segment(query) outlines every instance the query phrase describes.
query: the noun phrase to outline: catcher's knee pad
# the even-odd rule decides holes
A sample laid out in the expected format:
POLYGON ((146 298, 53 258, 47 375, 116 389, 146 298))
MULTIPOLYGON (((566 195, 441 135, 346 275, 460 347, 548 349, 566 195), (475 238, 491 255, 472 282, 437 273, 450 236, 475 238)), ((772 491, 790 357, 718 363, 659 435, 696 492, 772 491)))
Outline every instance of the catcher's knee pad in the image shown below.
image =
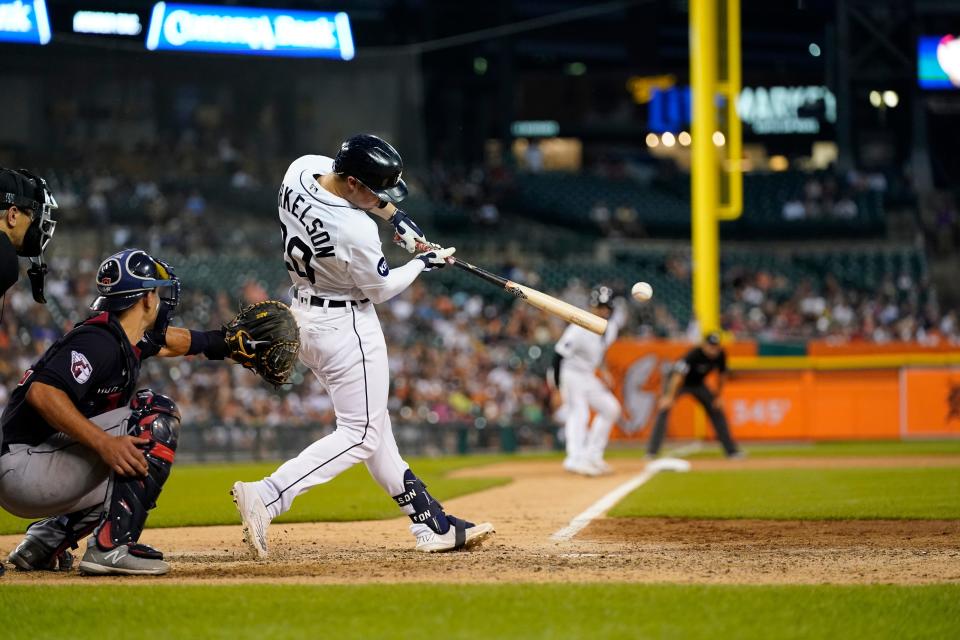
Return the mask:
POLYGON ((411 506, 414 512, 408 515, 413 522, 427 525, 437 534, 446 534, 450 527, 450 523, 441 505, 427 492, 425 484, 408 468, 404 474, 404 480, 405 492, 392 497, 400 507, 411 506))
POLYGON ((154 507, 163 485, 169 476, 175 455, 180 428, 180 412, 172 399, 146 389, 138 391, 130 406, 133 410, 128 422, 128 435, 149 438, 150 442, 145 449, 145 457, 148 464, 147 477, 115 477, 112 496, 104 518, 96 531, 96 539, 99 546, 106 549, 137 541, 142 532, 148 511, 154 507))

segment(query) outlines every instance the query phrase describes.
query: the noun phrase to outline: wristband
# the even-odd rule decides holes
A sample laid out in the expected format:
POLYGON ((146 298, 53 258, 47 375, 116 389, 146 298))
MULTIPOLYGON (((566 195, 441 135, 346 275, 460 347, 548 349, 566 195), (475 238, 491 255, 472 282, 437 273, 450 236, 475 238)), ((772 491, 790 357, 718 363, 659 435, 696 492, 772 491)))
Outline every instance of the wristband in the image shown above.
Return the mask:
POLYGON ((211 360, 223 360, 229 353, 229 349, 226 342, 223 330, 198 331, 190 330, 191 338, 191 343, 186 355, 195 355, 201 353, 211 360))

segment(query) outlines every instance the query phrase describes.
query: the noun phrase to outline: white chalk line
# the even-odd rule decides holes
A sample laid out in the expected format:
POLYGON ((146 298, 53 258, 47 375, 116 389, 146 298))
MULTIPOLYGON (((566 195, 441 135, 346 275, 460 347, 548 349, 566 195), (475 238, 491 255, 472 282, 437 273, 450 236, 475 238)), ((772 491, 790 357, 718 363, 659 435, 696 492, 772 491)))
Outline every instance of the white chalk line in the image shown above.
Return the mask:
MULTIPOLYGON (((551 540, 558 541, 568 541, 574 537, 595 519, 602 516, 627 495, 647 482, 663 468, 649 465, 638 475, 618 486, 571 520, 569 524, 551 535, 551 540)), ((700 442, 696 441, 666 453, 664 457, 681 457, 697 451, 701 448, 700 442)))

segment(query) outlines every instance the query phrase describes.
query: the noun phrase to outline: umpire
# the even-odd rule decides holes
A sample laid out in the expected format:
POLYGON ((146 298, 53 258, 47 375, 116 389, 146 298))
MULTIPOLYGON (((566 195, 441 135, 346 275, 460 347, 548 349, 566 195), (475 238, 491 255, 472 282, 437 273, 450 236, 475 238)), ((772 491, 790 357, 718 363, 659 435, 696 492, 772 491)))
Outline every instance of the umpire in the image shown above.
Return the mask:
POLYGON ((52 218, 52 211, 58 207, 44 179, 23 169, 19 170, 0 168, 0 248, 0 297, 19 279, 18 255, 31 258, 32 266, 28 271, 34 298, 38 303, 44 303, 44 279, 48 269, 42 260, 42 253, 52 237, 56 223, 52 218))
MULTIPOLYGON (((52 210, 58 207, 44 179, 26 171, 0 168, 0 248, 0 298, 18 281, 20 270, 18 256, 30 257, 33 264, 28 271, 34 298, 37 302, 44 303, 44 281, 47 269, 42 260, 42 252, 51 238, 56 224, 52 219, 52 210)), ((4 566, 0 562, 0 576, 4 575, 4 566)))
POLYGON ((722 407, 721 395, 727 376, 726 354, 720 343, 720 336, 716 333, 708 334, 702 344, 689 351, 674 367, 664 393, 659 400, 656 421, 647 449, 647 457, 655 457, 658 453, 666 433, 669 412, 678 396, 685 393, 693 395, 708 413, 714 430, 723 447, 727 458, 738 458, 744 455, 738 448, 732 438, 727 420, 722 407), (712 392, 705 384, 705 377, 715 370, 719 372, 719 380, 716 392, 712 392))

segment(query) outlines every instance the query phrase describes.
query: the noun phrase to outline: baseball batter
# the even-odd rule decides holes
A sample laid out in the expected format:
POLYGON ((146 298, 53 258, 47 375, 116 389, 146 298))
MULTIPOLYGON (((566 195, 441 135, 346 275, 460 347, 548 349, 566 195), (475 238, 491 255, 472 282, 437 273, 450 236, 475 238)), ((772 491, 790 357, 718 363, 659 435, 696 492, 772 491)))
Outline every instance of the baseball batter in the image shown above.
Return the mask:
POLYGON ((604 382, 596 374, 597 369, 602 367, 606 351, 616 339, 626 320, 625 305, 613 305, 613 290, 602 285, 591 292, 591 311, 608 319, 607 331, 601 336, 574 324, 569 325, 555 347, 556 355, 554 372, 567 412, 565 424, 566 456, 563 466, 566 470, 583 475, 594 476, 612 472, 603 458, 612 426, 620 416, 621 410, 620 404, 604 382), (591 408, 595 413, 594 419, 589 421, 591 408))
POLYGON ((364 462, 373 477, 412 520, 410 528, 420 552, 446 551, 478 544, 494 531, 490 523, 473 524, 446 514, 399 454, 387 409, 389 385, 387 353, 384 337, 374 305, 386 301, 405 290, 421 272, 445 266, 455 248, 437 248, 421 253, 401 267, 391 269, 383 255, 376 223, 367 212, 392 223, 397 239, 413 254, 418 244, 426 242, 421 231, 405 213, 395 207, 408 193, 402 178, 402 158, 392 146, 374 135, 356 135, 345 141, 334 159, 317 155, 304 156, 291 163, 277 195, 285 264, 292 280, 292 309, 301 329, 300 359, 312 370, 330 395, 337 418, 336 430, 279 467, 273 474, 257 482, 235 482, 232 493, 242 520, 246 542, 257 557, 267 556, 267 530, 271 520, 290 509, 296 496, 317 485, 326 483, 358 462, 364 462))

